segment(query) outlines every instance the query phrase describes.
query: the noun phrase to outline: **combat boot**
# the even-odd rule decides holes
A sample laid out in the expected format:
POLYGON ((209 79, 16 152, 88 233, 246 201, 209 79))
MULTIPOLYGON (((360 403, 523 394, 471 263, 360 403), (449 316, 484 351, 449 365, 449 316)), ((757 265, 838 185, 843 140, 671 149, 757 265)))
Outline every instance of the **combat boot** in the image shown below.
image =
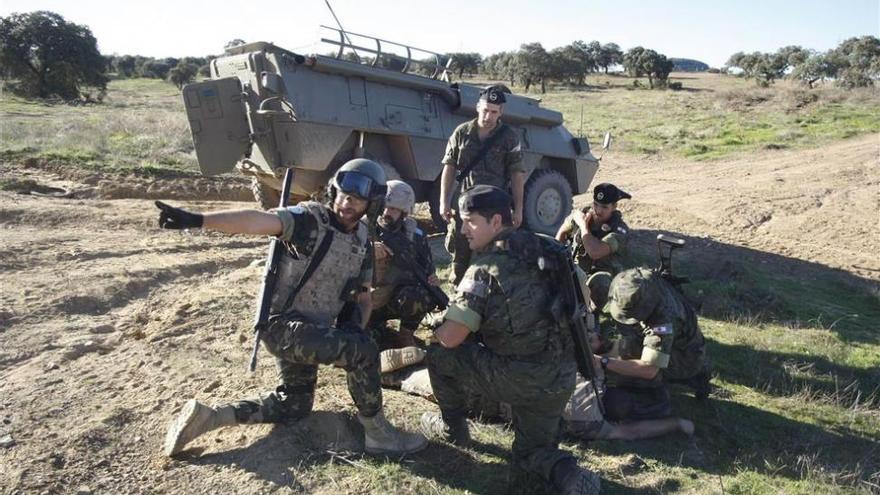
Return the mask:
POLYGON ((576 463, 572 463, 572 465, 563 479, 559 486, 559 493, 562 495, 598 495, 600 492, 600 477, 595 473, 586 469, 579 467, 576 463))
POLYGON ((192 399, 185 404, 175 420, 170 424, 165 439, 164 448, 166 456, 172 456, 183 450, 186 444, 205 433, 223 426, 229 426, 238 424, 231 404, 217 407, 210 407, 192 399))
POLYGON ((364 428, 366 452, 370 454, 404 454, 417 452, 427 447, 427 439, 419 433, 409 433, 399 429, 390 424, 381 410, 373 417, 365 417, 360 414, 357 415, 358 420, 364 428))
POLYGON ((469 429, 466 418, 464 416, 446 419, 440 414, 436 413, 425 413, 421 416, 420 427, 422 432, 429 438, 436 438, 461 447, 467 447, 470 443, 469 429))
POLYGON ((417 347, 411 346, 398 349, 386 349, 380 353, 380 369, 381 373, 388 373, 422 362, 426 355, 426 351, 417 347))

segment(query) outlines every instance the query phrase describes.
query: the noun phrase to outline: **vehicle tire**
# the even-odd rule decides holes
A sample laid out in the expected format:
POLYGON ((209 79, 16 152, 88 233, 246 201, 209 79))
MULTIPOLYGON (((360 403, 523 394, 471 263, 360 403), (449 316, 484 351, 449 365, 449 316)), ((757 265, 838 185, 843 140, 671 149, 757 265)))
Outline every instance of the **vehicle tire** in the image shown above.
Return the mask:
POLYGON ((564 220, 571 212, 573 195, 569 182, 557 171, 549 169, 541 169, 533 172, 524 189, 524 203, 523 222, 526 228, 535 232, 554 235, 564 220))
POLYGON ((252 182, 251 187, 255 200, 263 210, 267 210, 278 207, 280 202, 280 191, 274 189, 262 182, 256 177, 252 177, 252 182))

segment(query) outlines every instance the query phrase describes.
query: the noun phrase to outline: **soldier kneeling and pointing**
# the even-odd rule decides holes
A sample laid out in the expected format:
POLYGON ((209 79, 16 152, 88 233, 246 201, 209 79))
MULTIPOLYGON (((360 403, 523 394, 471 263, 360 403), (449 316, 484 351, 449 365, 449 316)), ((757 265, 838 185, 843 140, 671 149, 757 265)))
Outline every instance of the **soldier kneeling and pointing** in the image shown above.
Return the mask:
POLYGON ((349 391, 358 411, 357 419, 364 426, 366 452, 396 454, 416 452, 428 444, 421 434, 403 432, 390 424, 383 415, 378 349, 363 329, 371 312, 370 296, 373 268, 373 253, 364 216, 372 223, 381 211, 386 189, 386 178, 381 166, 371 160, 355 159, 343 165, 328 184, 329 204, 307 201, 291 207, 271 211, 239 210, 200 214, 190 212, 158 202, 160 227, 171 229, 201 228, 229 233, 275 236, 285 244, 278 267, 279 277, 271 298, 270 323, 262 338, 267 350, 276 357, 282 383, 275 390, 256 398, 210 407, 194 400, 187 402, 168 430, 165 443, 165 454, 174 455, 201 434, 222 426, 253 423, 278 423, 301 419, 310 413, 314 401, 318 364, 337 365, 346 371, 349 391), (345 302, 344 295, 351 292, 360 309, 359 322, 335 322, 345 302))

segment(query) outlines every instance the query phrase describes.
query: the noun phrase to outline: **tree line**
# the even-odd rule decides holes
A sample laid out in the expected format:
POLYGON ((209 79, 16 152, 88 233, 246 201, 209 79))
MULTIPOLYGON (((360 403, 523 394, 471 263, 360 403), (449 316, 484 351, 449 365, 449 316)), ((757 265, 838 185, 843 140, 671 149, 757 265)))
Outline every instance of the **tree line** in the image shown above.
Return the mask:
POLYGON ((772 53, 754 52, 750 53, 738 52, 730 56, 727 62, 727 67, 740 69, 743 76, 754 79, 759 86, 767 87, 778 79, 785 77, 799 81, 811 88, 817 81, 834 80, 836 85, 846 88, 851 88, 872 86, 876 80, 880 79, 880 40, 875 36, 863 36, 846 39, 836 48, 823 52, 819 52, 794 45, 784 47, 772 53))
POLYGON ((625 52, 615 43, 586 42, 578 40, 568 45, 547 50, 538 42, 522 44, 519 50, 493 54, 484 58, 478 53, 450 53, 451 68, 461 78, 464 73, 485 75, 497 79, 507 81, 512 85, 519 83, 527 91, 534 85, 539 85, 542 93, 546 92, 546 85, 552 81, 577 86, 584 86, 587 75, 601 71, 607 74, 612 66, 622 66, 627 73, 634 77, 648 77, 650 88, 666 86, 669 74, 674 66, 673 60, 653 50, 638 46, 625 52))
MULTIPOLYGON (((132 55, 101 56, 97 47, 97 41, 87 26, 75 24, 52 12, 38 11, 0 17, 0 76, 4 81, 4 87, 25 97, 102 100, 111 73, 119 78, 142 77, 167 80, 180 88, 200 75, 210 76, 209 64, 213 57, 155 58, 132 55)), ((568 45, 547 50, 540 42, 523 43, 518 50, 497 53, 484 57, 476 52, 448 53, 442 61, 460 78, 467 74, 480 75, 522 86, 527 92, 535 85, 544 93, 549 82, 583 86, 589 74, 621 67, 632 77, 646 77, 650 88, 667 88, 669 74, 682 59, 672 59, 654 50, 638 46, 624 52, 616 43, 585 42, 578 40, 568 45)), ((786 46, 772 53, 734 53, 723 70, 734 68, 764 87, 783 77, 796 79, 811 87, 818 81, 830 78, 844 88, 870 86, 880 78, 880 40, 875 35, 849 38, 828 52, 818 52, 798 46, 786 46)), ((380 67, 401 70, 403 62, 392 57, 381 61, 380 67)), ((426 73, 434 71, 432 59, 418 69, 426 73)), ((226 44, 225 49, 244 44, 237 39, 226 44)))

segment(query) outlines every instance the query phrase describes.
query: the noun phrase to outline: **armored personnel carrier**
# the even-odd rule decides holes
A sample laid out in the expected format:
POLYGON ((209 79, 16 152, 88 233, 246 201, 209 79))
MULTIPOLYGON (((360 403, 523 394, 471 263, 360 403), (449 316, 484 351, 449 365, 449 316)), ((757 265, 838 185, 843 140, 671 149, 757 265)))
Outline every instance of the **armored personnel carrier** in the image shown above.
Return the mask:
MULTIPOLYGON (((253 177, 255 196, 265 209, 277 205, 281 178, 288 167, 295 170, 293 194, 304 198, 321 190, 338 167, 353 157, 367 157, 382 163, 390 178, 400 178, 412 186, 419 202, 429 201, 436 222, 442 158, 448 138, 457 125, 475 117, 480 87, 450 82, 440 54, 327 27, 340 37, 321 40, 339 47, 335 55, 301 55, 262 41, 229 48, 224 55, 211 61, 211 79, 184 87, 183 95, 200 169, 206 175, 228 173, 235 168, 253 177), (375 48, 352 44, 351 36, 373 41, 375 48), (387 53, 389 45, 405 51, 405 56, 387 53), (417 51, 429 56, 413 57, 417 51), (362 59, 357 52, 371 54, 362 59)), ((599 165, 584 138, 576 138, 564 127, 562 113, 541 107, 539 100, 511 94, 504 108, 502 120, 520 133, 528 179, 525 188, 524 221, 528 229, 553 234, 572 208, 572 196, 586 191, 599 165)))

